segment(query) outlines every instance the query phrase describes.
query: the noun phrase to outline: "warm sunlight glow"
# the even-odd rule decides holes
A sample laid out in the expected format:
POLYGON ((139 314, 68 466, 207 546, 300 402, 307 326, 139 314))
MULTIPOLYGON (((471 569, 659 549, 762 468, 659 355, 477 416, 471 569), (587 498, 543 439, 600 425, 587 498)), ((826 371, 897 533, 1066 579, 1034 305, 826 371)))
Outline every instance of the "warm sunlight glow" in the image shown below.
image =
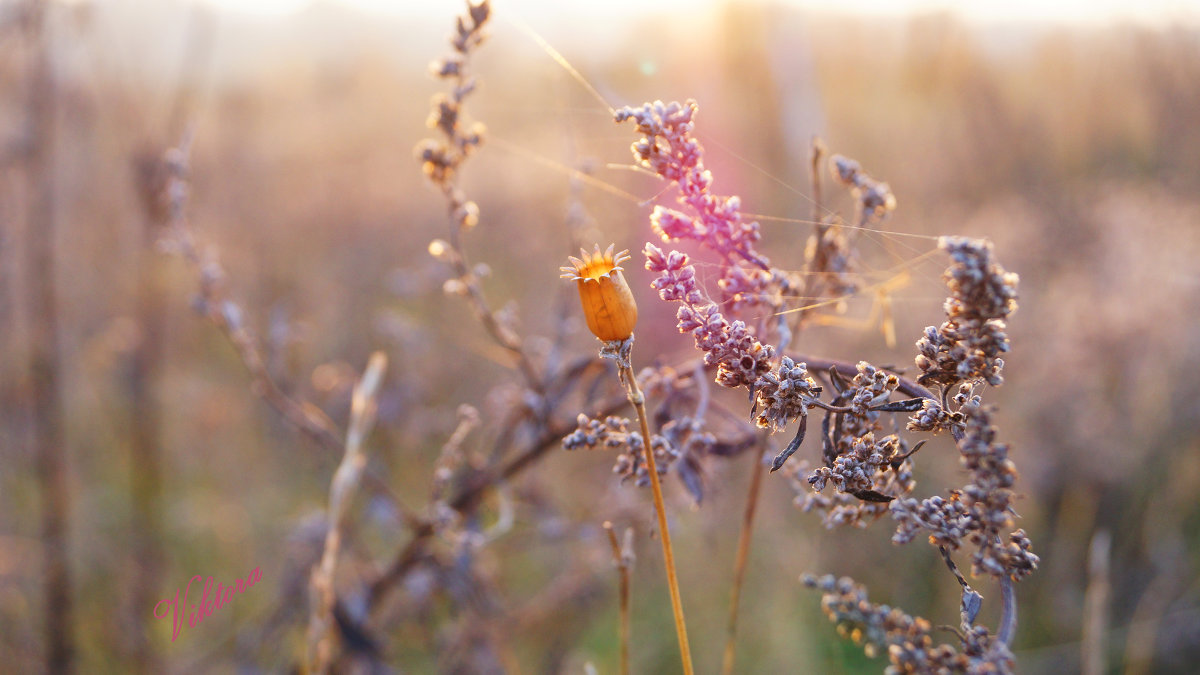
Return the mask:
MULTIPOLYGON (((1135 4, 1122 0, 1064 0, 1053 2, 1041 0, 1012 0, 1001 3, 984 0, 843 0, 835 3, 824 0, 787 0, 787 4, 815 11, 884 16, 895 16, 934 11, 950 11, 969 21, 984 23, 1030 22, 1092 24, 1124 20, 1153 24, 1200 21, 1200 10, 1193 0, 1144 0, 1135 4)), ((287 14, 318 4, 340 5, 364 11, 391 15, 438 16, 444 13, 445 3, 393 0, 234 0, 203 0, 207 3, 228 11, 262 15, 287 14)), ((658 0, 648 3, 641 0, 608 0, 607 2, 573 6, 570 12, 613 17, 668 11, 679 8, 718 7, 719 0, 658 0)), ((551 17, 567 14, 557 0, 501 0, 495 3, 525 17, 541 15, 551 17)))

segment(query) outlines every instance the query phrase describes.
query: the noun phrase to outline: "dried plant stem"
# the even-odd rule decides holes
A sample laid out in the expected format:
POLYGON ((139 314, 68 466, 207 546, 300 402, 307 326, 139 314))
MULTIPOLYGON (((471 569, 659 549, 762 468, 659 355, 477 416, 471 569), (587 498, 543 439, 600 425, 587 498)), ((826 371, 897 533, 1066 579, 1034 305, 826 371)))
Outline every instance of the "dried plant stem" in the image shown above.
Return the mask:
POLYGON ((320 563, 313 571, 311 579, 312 600, 308 637, 308 655, 309 673, 328 673, 334 663, 334 644, 330 633, 334 622, 333 614, 336 598, 334 586, 337 562, 341 546, 342 524, 359 484, 366 465, 366 457, 362 450, 362 444, 373 425, 375 414, 375 398, 388 360, 382 352, 374 352, 366 370, 354 389, 350 420, 343 458, 331 482, 328 518, 329 524, 325 539, 323 555, 320 563))
POLYGON ((219 284, 220 271, 214 261, 207 260, 199 249, 186 214, 186 205, 189 187, 187 177, 192 135, 190 128, 179 145, 168 152, 169 179, 167 185, 167 196, 169 203, 169 228, 173 249, 200 274, 199 297, 205 315, 224 335, 236 350, 252 381, 251 387, 254 393, 265 400, 291 423, 331 453, 341 453, 344 446, 336 426, 317 407, 294 400, 286 395, 270 375, 253 336, 241 321, 240 310, 226 297, 219 284))
MULTIPOLYGON (((858 372, 855 364, 847 362, 808 355, 792 355, 793 360, 797 362, 805 362, 810 372, 828 372, 831 368, 836 369, 841 374, 848 377, 853 377, 858 372)), ((913 381, 899 376, 898 391, 911 397, 936 398, 929 390, 913 381)), ((895 372, 889 369, 884 368, 888 372, 895 372)))
POLYGON ((734 568, 734 577, 731 592, 726 632, 726 641, 723 658, 722 673, 730 675, 733 671, 735 661, 737 625, 740 597, 744 581, 754 519, 761 490, 762 477, 765 472, 761 462, 761 452, 757 450, 749 452, 753 461, 751 482, 747 496, 734 568))
POLYGON ((962 597, 960 607, 960 628, 964 633, 969 631, 981 606, 983 597, 971 587, 953 560, 949 549, 944 546, 938 546, 939 551, 947 567, 955 577, 962 590, 962 597))
MULTIPOLYGON (((502 482, 511 479, 533 464, 552 448, 558 447, 563 437, 570 432, 570 427, 563 425, 546 426, 541 434, 516 456, 497 468, 480 472, 470 479, 447 503, 455 511, 465 513, 472 509, 489 489, 502 482)), ((434 525, 426 520, 415 520, 409 523, 413 528, 412 536, 387 567, 369 586, 368 603, 373 612, 378 609, 389 592, 412 570, 425 554, 425 543, 434 533, 434 525)), ((598 416, 603 417, 617 413, 628 404, 627 397, 607 401, 599 407, 598 416)))
POLYGON ((523 346, 519 335, 505 325, 488 304, 478 277, 468 259, 463 242, 464 234, 475 226, 478 220, 478 206, 468 200, 458 183, 457 176, 461 166, 482 142, 484 134, 481 124, 466 130, 464 123, 466 98, 475 90, 475 81, 469 72, 470 56, 486 36, 484 27, 491 15, 487 0, 477 3, 469 1, 467 14, 458 18, 456 34, 451 41, 456 53, 452 60, 436 62, 435 66, 452 85, 442 101, 435 105, 435 115, 430 125, 440 131, 445 141, 435 147, 419 146, 424 169, 444 196, 451 222, 448 245, 450 249, 443 258, 453 269, 476 316, 496 343, 512 354, 530 389, 544 395, 545 384, 523 346))
MULTIPOLYGON (((251 380, 251 391, 270 405, 291 425, 306 435, 332 456, 341 456, 344 448, 339 429, 320 408, 308 402, 288 396, 271 375, 256 337, 244 324, 241 308, 227 296, 221 285, 222 271, 216 261, 202 254, 186 213, 189 190, 188 179, 192 131, 189 127, 178 146, 166 152, 166 163, 169 174, 166 185, 167 217, 167 240, 172 251, 181 257, 199 276, 198 300, 204 315, 234 348, 251 380)), ((375 475, 368 473, 363 481, 375 493, 388 499, 407 524, 414 525, 419 521, 416 515, 406 508, 388 484, 375 475)))
POLYGON ((1000 641, 1007 645, 1011 645, 1012 640, 1015 635, 1017 623, 1017 609, 1015 591, 1015 585, 1011 577, 1006 575, 1001 578, 1000 583, 1002 599, 1002 613, 997 636, 1000 641))
POLYGON ((662 491, 652 447, 644 396, 637 385, 636 376, 628 360, 618 362, 622 381, 625 386, 630 403, 634 406, 639 420, 643 441, 643 449, 653 494, 664 558, 664 564, 667 575, 677 636, 681 653, 682 664, 685 675, 692 675, 693 669, 685 622, 680 595, 662 491))
MULTIPOLYGON (((522 345, 519 337, 501 323, 487 301, 477 277, 472 271, 461 243, 461 228, 454 228, 450 242, 455 254, 451 257, 451 265, 459 279, 463 281, 469 302, 476 316, 496 343, 512 354, 530 389, 540 394, 544 393, 545 387, 540 376, 522 345)), ((452 214, 462 208, 461 198, 451 194, 447 194, 452 214)))
POLYGON ((56 98, 51 59, 51 47, 45 27, 49 1, 29 3, 28 44, 32 51, 28 111, 30 142, 27 165, 32 198, 28 216, 28 277, 29 306, 35 309, 30 316, 30 394, 37 481, 41 492, 41 528, 45 590, 43 622, 47 671, 55 674, 73 671, 73 606, 70 582, 68 547, 70 489, 67 478, 67 459, 64 444, 65 417, 60 389, 60 353, 58 348, 57 299, 55 284, 55 138, 56 98))
POLYGON ((131 561, 134 566, 129 612, 132 619, 132 669, 136 672, 147 673, 161 671, 161 662, 151 637, 151 616, 144 609, 153 605, 160 586, 163 567, 162 484, 163 455, 162 444, 163 413, 158 388, 164 360, 166 325, 166 297, 163 260, 151 250, 161 223, 148 208, 143 224, 144 246, 139 254, 138 275, 137 319, 140 330, 140 339, 131 354, 128 380, 130 437, 131 561))
POLYGON ((619 577, 619 644, 620 664, 619 669, 620 675, 629 675, 630 627, 630 577, 629 568, 611 522, 606 521, 603 525, 610 542, 619 577))
POLYGON ((811 219, 818 228, 819 235, 825 227, 822 199, 821 165, 827 150, 822 140, 819 136, 814 135, 811 140, 810 157, 810 172, 812 191, 812 212, 811 219))
POLYGON ((1108 671, 1107 657, 1109 625, 1108 617, 1111 592, 1110 561, 1112 540, 1108 530, 1100 529, 1093 535, 1088 556, 1088 582, 1084 598, 1085 616, 1081 644, 1081 672, 1085 675, 1100 675, 1108 671))

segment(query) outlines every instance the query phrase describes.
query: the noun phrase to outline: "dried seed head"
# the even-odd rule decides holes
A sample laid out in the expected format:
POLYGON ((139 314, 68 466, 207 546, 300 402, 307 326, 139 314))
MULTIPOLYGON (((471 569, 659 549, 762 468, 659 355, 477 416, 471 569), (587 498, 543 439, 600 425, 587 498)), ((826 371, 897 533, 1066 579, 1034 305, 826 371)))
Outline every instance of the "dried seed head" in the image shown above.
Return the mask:
POLYGON ((596 337, 604 341, 624 340, 631 336, 637 320, 637 308, 629 286, 623 276, 620 263, 630 258, 627 251, 622 251, 614 255, 612 244, 602 254, 597 244, 592 254, 581 249, 582 259, 570 257, 571 266, 562 267, 562 277, 576 281, 587 325, 596 337))

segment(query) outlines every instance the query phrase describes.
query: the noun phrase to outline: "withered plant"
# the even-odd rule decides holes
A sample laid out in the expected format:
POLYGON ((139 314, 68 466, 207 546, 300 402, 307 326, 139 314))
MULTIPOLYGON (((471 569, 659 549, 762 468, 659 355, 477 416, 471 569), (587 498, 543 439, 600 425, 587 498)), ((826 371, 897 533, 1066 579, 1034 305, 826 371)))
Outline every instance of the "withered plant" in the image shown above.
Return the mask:
MULTIPOLYGON (((615 452, 614 480, 651 488, 683 671, 693 670, 686 628, 661 478, 674 474, 699 504, 710 465, 741 456, 754 464, 731 587, 723 670, 733 673, 740 596, 762 480, 785 480, 795 485, 802 510, 821 514, 826 526, 866 527, 886 516, 894 520, 896 545, 925 535, 962 589, 961 623, 941 642, 929 621, 869 600, 864 587, 847 578, 805 575, 802 583, 823 591, 822 607, 842 632, 873 652, 886 651, 891 672, 1009 672, 1017 612, 1014 583, 1035 570, 1038 561, 1023 530, 1013 528, 1016 471, 983 399, 988 387, 999 386, 1009 342, 1005 324, 1016 307, 1017 277, 1001 268, 988 241, 942 236, 936 245, 948 255, 946 321, 919 336, 911 378, 901 369, 822 358, 796 350, 807 327, 835 320, 839 301, 859 293, 879 294, 887 333, 887 284, 864 288, 851 233, 890 219, 898 204, 888 184, 871 177, 858 163, 813 143, 813 225, 802 270, 781 269, 760 249, 761 229, 735 196, 719 195, 694 132, 698 105, 659 102, 613 111, 617 122, 635 124, 634 161, 676 190, 677 204, 652 208, 648 228, 664 245, 689 240, 712 258, 717 273, 702 284, 691 255, 647 241, 639 258, 662 301, 675 304, 677 331, 693 336, 696 354, 664 355, 651 343, 638 351, 655 365, 636 371, 631 350, 639 315, 620 265, 629 257, 598 246, 563 270, 576 282, 587 327, 602 342, 601 357, 570 353, 566 317, 555 335, 537 343, 521 333, 509 310, 497 310, 485 291, 486 269, 470 257, 471 232, 489 221, 459 182, 462 169, 487 140, 484 127, 470 119, 465 105, 477 88, 470 62, 485 38, 492 7, 484 0, 456 20, 449 56, 433 64, 432 74, 448 86, 434 101, 428 124, 437 134, 415 150, 420 166, 445 203, 449 227, 427 249, 450 272, 443 292, 464 300, 516 379, 502 420, 485 420, 475 407, 463 405, 434 465, 426 503, 414 509, 371 464, 368 436, 383 383, 384 357, 375 357, 355 389, 348 431, 274 381, 240 306, 231 297, 215 254, 201 249, 185 216, 189 138, 167 155, 163 224, 166 246, 191 264, 200 279, 196 308, 233 344, 261 397, 340 462, 331 482, 328 514, 305 538, 317 544, 303 560, 307 635, 299 661, 316 673, 380 668, 397 659, 390 636, 417 634, 441 672, 500 672, 520 668, 511 637, 553 620, 556 606, 588 602, 613 584, 613 574, 585 556, 526 603, 509 603, 482 561, 489 546, 512 528, 518 495, 510 482, 557 447, 615 452), (353 501, 360 485, 395 509, 404 530, 388 560, 376 560, 354 548, 353 501), (913 465, 927 437, 945 432, 953 438, 968 479, 960 489, 919 499, 913 465), (972 575, 996 580, 1002 605, 1000 624, 994 631, 975 621, 983 601, 954 561, 959 552, 970 556, 972 575), (855 214, 847 221, 823 208, 820 175, 826 170, 854 197, 855 214), (713 386, 742 392, 746 407, 736 410, 714 396, 713 386), (467 441, 486 430, 489 453, 467 441)), ((620 641, 622 672, 629 669, 631 534, 619 545, 611 523, 605 523, 620 583, 620 641)), ((620 514, 636 529, 649 509, 620 514)), ((571 229, 563 248, 585 245, 571 229)))
MULTIPOLYGON (((615 111, 616 122, 634 121, 640 138, 631 147, 639 164, 678 188, 680 210, 656 205, 650 217, 651 229, 666 243, 692 239, 717 255, 719 298, 707 296, 686 253, 645 244, 645 268, 656 275, 652 284, 664 301, 678 303, 678 331, 692 336, 718 386, 746 390, 752 402, 749 414, 757 426, 775 433, 794 425, 793 439, 771 459, 771 472, 781 470, 806 440, 809 411, 820 411, 819 467, 789 471, 802 491, 801 508, 822 513, 827 526, 865 526, 887 514, 898 523, 892 541, 901 545, 925 533, 963 589, 957 645, 935 643, 929 622, 894 608, 869 604, 864 588, 847 578, 804 576, 804 584, 823 590, 823 607, 840 629, 872 650, 886 648, 892 672, 1009 672, 1014 665, 1009 646, 1017 626, 1014 582, 1034 571, 1038 561, 1023 530, 1013 530, 1016 470, 981 398, 986 388, 1002 384, 1003 355, 1010 350, 1005 324, 1017 305, 1017 276, 999 266, 987 241, 942 236, 937 245, 952 258, 944 277, 949 290, 943 324, 928 327, 917 343, 915 382, 863 360, 853 366, 785 351, 800 325, 789 325, 783 303, 807 285, 804 298, 819 296, 811 287, 821 283, 831 298, 854 288, 837 280, 853 268, 839 222, 822 219, 809 243, 806 276, 778 269, 758 250, 759 224, 743 216, 739 198, 714 193, 712 175, 703 165, 703 150, 693 134, 697 104, 657 103, 615 111), (924 443, 886 430, 886 416, 908 413, 907 432, 929 434, 948 431, 955 440, 969 482, 947 495, 916 500, 913 459, 924 443), (994 633, 975 621, 983 599, 959 571, 951 554, 963 548, 971 553, 971 573, 997 580, 1003 605, 1000 625, 994 633), (755 323, 731 317, 752 307, 765 319, 755 323)), ((829 162, 833 177, 856 197, 858 228, 883 219, 897 206, 889 186, 870 177, 856 161, 834 155, 829 162)), ((665 436, 646 442, 632 431, 614 443, 609 429, 623 429, 625 421, 609 419, 600 427, 586 419, 566 446, 626 445, 632 453, 642 448, 651 467, 654 447, 676 457, 682 451, 665 436)), ((725 670, 733 669, 732 647, 726 649, 725 670)), ((820 144, 814 144, 814 166, 820 164, 820 144)))

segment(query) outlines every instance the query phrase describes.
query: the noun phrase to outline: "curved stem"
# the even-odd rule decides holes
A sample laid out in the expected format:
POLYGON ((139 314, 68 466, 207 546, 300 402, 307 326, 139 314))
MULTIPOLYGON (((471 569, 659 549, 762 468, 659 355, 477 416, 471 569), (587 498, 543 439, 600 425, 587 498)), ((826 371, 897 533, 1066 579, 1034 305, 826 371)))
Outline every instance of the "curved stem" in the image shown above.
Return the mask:
POLYGON ((1010 645, 1015 635, 1017 620, 1017 609, 1014 583, 1010 577, 1006 575, 1000 579, 1000 584, 1002 599, 1002 612, 998 634, 998 639, 1006 645, 1010 645))
POLYGON ((628 564, 611 522, 605 521, 603 526, 608 536, 613 553, 614 560, 619 576, 619 613, 620 675, 629 675, 630 647, 630 572, 628 564))
POLYGON ((749 551, 753 522, 759 498, 764 471, 761 465, 761 447, 757 446, 749 453, 753 456, 752 477, 745 507, 734 569, 734 577, 730 600, 726 640, 723 658, 722 673, 726 675, 733 673, 735 658, 738 611, 749 551))
POLYGON ((645 458, 652 488, 670 593, 675 624, 681 655, 683 670, 686 675, 693 675, 693 669, 679 589, 669 531, 667 525, 664 502, 650 435, 644 397, 637 384, 635 374, 630 364, 626 361, 618 361, 630 403, 635 407, 640 424, 645 458))

